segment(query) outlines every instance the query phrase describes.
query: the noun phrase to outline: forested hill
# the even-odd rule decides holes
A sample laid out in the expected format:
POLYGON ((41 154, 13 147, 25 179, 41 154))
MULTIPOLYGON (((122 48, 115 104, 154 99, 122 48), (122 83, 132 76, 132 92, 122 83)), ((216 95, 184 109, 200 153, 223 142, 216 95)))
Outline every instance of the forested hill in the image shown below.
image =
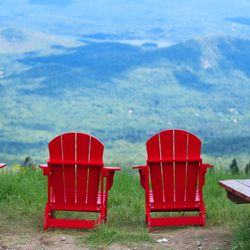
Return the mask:
POLYGON ((250 105, 250 41, 241 39, 224 37, 206 37, 201 39, 194 39, 163 48, 151 43, 145 43, 141 46, 135 46, 114 42, 87 42, 83 45, 71 48, 60 46, 52 46, 49 52, 38 51, 16 55, 2 54, 0 61, 0 104, 1 108, 0 119, 0 153, 2 160, 21 159, 28 155, 38 158, 46 159, 47 150, 46 145, 48 141, 59 133, 67 131, 83 131, 91 133, 99 138, 105 143, 108 155, 113 160, 122 155, 131 160, 143 158, 145 141, 155 132, 163 129, 174 128, 186 129, 195 133, 204 140, 204 151, 208 154, 217 155, 249 153, 250 143, 249 109, 250 105))

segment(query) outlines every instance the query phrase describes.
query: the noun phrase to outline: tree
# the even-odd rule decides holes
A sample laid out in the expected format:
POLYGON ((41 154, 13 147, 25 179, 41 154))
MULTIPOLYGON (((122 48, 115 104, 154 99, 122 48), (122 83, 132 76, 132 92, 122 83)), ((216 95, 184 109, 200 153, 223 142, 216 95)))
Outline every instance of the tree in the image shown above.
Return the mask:
POLYGON ((32 158, 29 156, 27 156, 22 164, 23 167, 33 167, 34 166, 34 162, 32 158))
POLYGON ((245 171, 246 174, 250 173, 250 160, 248 164, 246 164, 245 171))
POLYGON ((230 172, 233 174, 238 174, 239 173, 239 169, 236 158, 235 157, 232 161, 232 162, 229 167, 230 172))

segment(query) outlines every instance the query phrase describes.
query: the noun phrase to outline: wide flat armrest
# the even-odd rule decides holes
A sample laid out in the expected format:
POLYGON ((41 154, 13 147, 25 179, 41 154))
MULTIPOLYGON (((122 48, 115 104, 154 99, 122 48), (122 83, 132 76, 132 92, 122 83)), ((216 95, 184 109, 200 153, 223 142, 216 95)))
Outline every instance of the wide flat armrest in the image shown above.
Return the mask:
POLYGON ((215 165, 207 164, 202 164, 203 167, 209 168, 213 168, 214 166, 215 165))
POLYGON ((48 175, 50 170, 49 166, 46 164, 42 164, 38 166, 43 170, 43 175, 48 175))
POLYGON ((6 166, 6 164, 4 163, 0 163, 0 168, 2 168, 6 166))
POLYGON ((137 170, 144 169, 148 166, 134 166, 131 168, 135 169, 139 169, 137 170))
POLYGON ((122 169, 119 167, 104 167, 103 170, 103 174, 104 176, 108 176, 116 171, 120 171, 122 169))

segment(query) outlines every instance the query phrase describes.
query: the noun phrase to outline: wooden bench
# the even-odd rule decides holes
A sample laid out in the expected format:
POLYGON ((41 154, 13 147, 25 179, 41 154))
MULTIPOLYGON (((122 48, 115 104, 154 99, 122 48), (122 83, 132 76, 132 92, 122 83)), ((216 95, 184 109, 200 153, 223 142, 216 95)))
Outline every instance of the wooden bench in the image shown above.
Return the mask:
POLYGON ((242 180, 227 180, 219 181, 219 185, 227 190, 227 197, 232 201, 238 204, 243 204, 250 203, 250 179, 244 179, 242 180))

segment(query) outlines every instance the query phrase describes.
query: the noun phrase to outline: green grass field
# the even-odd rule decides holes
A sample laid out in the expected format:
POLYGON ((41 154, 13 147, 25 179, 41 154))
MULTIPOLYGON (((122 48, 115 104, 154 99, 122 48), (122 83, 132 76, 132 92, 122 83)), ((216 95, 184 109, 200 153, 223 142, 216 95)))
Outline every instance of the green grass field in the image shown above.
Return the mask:
MULTIPOLYGON (((144 243, 154 244, 153 239, 148 232, 144 220, 144 198, 143 191, 139 184, 139 178, 137 172, 124 167, 122 171, 116 174, 114 185, 110 192, 109 201, 108 218, 108 222, 93 230, 84 230, 84 235, 79 234, 79 230, 66 230, 75 236, 80 244, 90 245, 94 246, 99 245, 109 245, 113 243, 125 244, 144 243)), ((36 231, 38 233, 43 231, 43 215, 47 194, 46 189, 47 181, 39 169, 14 167, 0 171, 0 222, 0 232, 26 230, 27 233, 36 231)), ((234 178, 247 178, 246 174, 233 175, 226 171, 218 170, 210 170, 207 174, 204 194, 207 211, 207 227, 222 227, 235 233, 232 244, 232 249, 247 249, 249 241, 249 234, 245 233, 250 227, 249 223, 244 223, 250 219, 250 206, 244 205, 236 205, 227 199, 225 191, 218 186, 218 180, 234 178)), ((49 231, 61 231, 65 232, 65 229, 49 229, 49 231)), ((173 228, 171 230, 177 230, 173 228)))

